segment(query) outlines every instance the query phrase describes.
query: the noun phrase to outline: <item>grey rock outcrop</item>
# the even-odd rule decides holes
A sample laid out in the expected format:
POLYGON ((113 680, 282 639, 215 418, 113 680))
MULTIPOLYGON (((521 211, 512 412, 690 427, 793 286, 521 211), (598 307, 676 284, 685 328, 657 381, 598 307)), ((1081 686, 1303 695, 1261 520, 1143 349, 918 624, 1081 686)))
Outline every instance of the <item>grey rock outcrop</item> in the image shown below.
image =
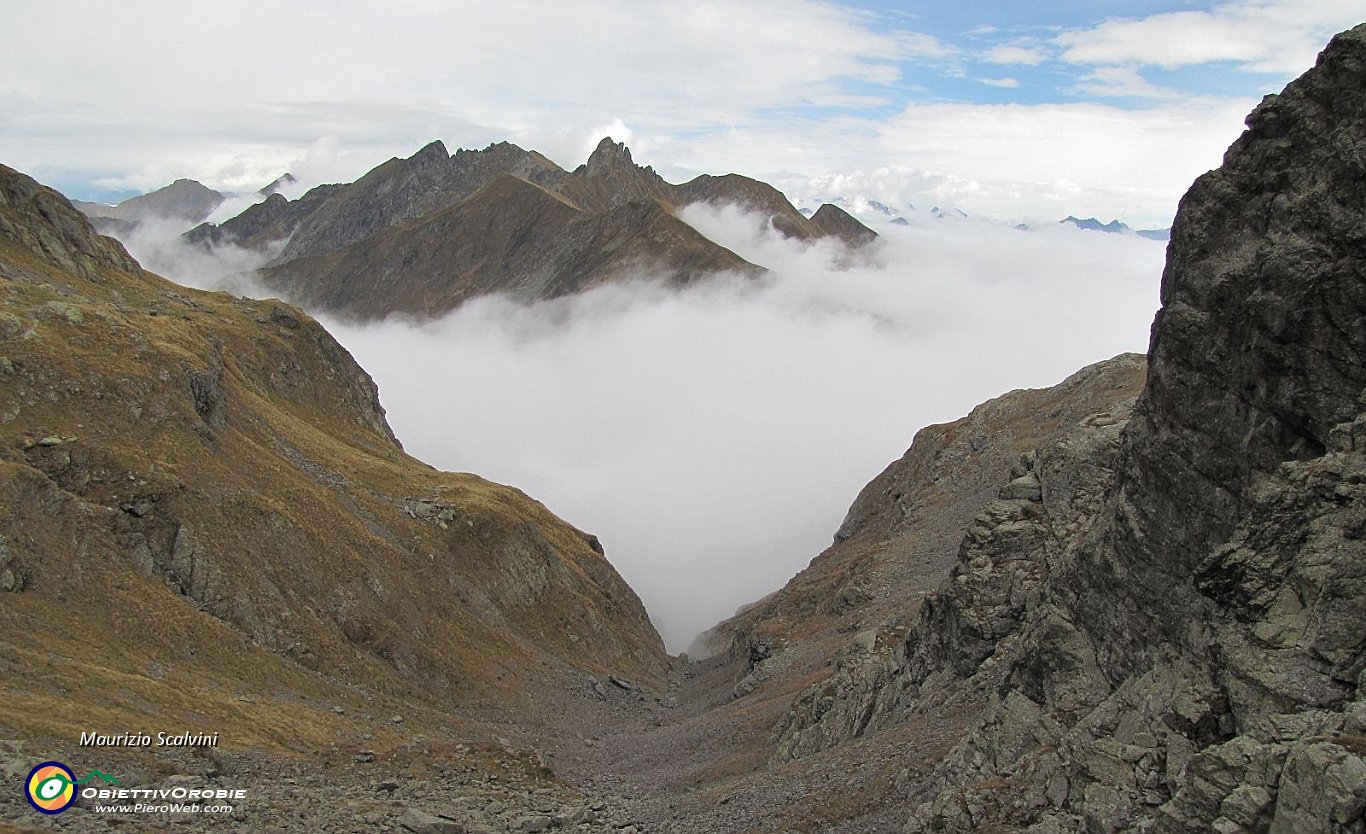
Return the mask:
POLYGON ((902 645, 875 663, 854 664, 798 701, 778 734, 779 755, 800 756, 920 715, 956 708, 981 708, 981 717, 916 788, 922 801, 906 831, 1366 832, 1366 741, 1362 735, 1366 690, 1366 209, 1366 25, 1335 37, 1311 71, 1259 105, 1219 169, 1199 179, 1183 200, 1172 234, 1145 388, 1125 426, 1085 426, 1033 455, 966 532, 952 577, 923 604, 902 645))

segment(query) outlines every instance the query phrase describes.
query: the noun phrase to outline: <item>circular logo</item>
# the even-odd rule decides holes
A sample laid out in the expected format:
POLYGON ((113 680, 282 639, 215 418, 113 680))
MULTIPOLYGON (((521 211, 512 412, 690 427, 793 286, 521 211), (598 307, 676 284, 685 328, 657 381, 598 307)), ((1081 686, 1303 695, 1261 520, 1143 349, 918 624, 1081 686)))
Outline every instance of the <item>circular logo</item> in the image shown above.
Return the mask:
POLYGON ((50 761, 39 764, 31 770, 26 781, 26 793, 29 803, 38 811, 45 814, 58 814, 70 807, 76 796, 75 775, 64 763, 50 761))

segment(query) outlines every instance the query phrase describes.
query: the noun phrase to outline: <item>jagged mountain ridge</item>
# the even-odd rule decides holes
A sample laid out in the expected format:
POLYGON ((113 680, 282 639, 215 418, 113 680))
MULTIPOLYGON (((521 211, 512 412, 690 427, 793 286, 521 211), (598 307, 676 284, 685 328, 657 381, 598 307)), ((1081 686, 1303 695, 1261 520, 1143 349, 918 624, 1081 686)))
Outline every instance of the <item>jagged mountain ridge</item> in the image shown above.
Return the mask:
MULTIPOLYGON (((1258 106, 1219 169, 1200 178, 1183 199, 1173 230, 1144 388, 1126 419, 1083 419, 1072 431, 1026 453, 992 502, 966 527, 952 573, 933 595, 854 639, 827 677, 799 697, 777 728, 775 762, 832 756, 916 726, 956 734, 938 759, 902 776, 902 794, 915 808, 904 831, 1360 832, 1366 829, 1366 509, 1366 289, 1363 252, 1366 113, 1366 24, 1335 37, 1309 72, 1258 106)), ((863 498, 860 517, 898 519, 900 489, 863 498)))
POLYGON ((264 271, 269 283, 287 286, 291 297, 311 308, 342 311, 361 318, 381 318, 396 311, 420 315, 452 309, 471 297, 500 292, 521 298, 550 298, 572 294, 625 275, 645 273, 667 264, 672 280, 681 283, 716 272, 755 274, 759 269, 680 222, 660 200, 631 200, 598 214, 585 214, 559 195, 518 177, 500 175, 464 201, 406 224, 386 229, 364 240, 323 255, 298 258, 264 271), (534 228, 535 243, 529 243, 527 228, 534 228), (333 280, 338 275, 355 276, 347 280, 333 280))
POLYGON ((768 216, 779 233, 800 239, 835 237, 855 246, 877 236, 834 206, 811 220, 798 213, 775 188, 741 175, 701 176, 681 185, 668 184, 650 168, 636 165, 625 145, 604 138, 585 164, 568 173, 540 154, 505 142, 449 155, 441 142, 432 143, 408 159, 391 159, 351 184, 313 189, 295 202, 274 196, 219 226, 204 225, 187 234, 187 240, 203 245, 232 245, 261 248, 287 238, 280 253, 261 272, 266 284, 309 306, 364 318, 399 312, 422 316, 438 314, 475 295, 498 291, 526 299, 555 297, 634 273, 661 274, 680 284, 718 270, 756 274, 759 268, 695 232, 675 215, 680 207, 697 202, 733 204, 768 216))
POLYGON ((308 749, 346 721, 325 708, 328 703, 364 704, 362 696, 401 699, 405 709, 442 709, 483 699, 511 703, 534 696, 549 675, 616 674, 645 683, 658 682, 666 663, 663 647, 638 599, 607 562, 595 538, 572 528, 520 492, 471 476, 438 472, 406 456, 390 432, 371 379, 317 323, 292 306, 185 289, 141 270, 116 242, 98 235, 64 198, 21 174, 0 166, 0 412, 6 427, 1 447, 0 612, 7 663, 1 721, 16 738, 72 738, 92 722, 111 727, 170 714, 209 717, 243 743, 308 749), (192 694, 201 700, 187 712, 178 705, 192 694), (48 671, 61 659, 60 681, 48 671), (292 694, 278 702, 275 687, 292 694))
POLYGON ((1095 231, 1116 234, 1134 234, 1152 240, 1169 240, 1171 228, 1163 229, 1145 229, 1136 231, 1126 224, 1116 219, 1104 224, 1095 217, 1089 217, 1083 219, 1070 215, 1059 222, 1063 224, 1068 224, 1082 230, 1095 231))

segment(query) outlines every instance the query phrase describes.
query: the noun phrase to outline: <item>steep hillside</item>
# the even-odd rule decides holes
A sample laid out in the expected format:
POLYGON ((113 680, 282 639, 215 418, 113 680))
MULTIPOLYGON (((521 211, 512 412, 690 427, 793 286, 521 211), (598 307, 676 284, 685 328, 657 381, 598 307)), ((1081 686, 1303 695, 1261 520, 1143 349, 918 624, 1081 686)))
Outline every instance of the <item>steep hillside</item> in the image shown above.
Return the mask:
POLYGON ((437 472, 405 455, 388 429, 371 380, 319 325, 291 306, 184 289, 141 270, 114 241, 102 237, 58 194, 7 168, 0 168, 0 417, 5 429, 0 447, 0 643, 6 671, 0 678, 0 737, 71 742, 81 729, 210 723, 234 744, 321 750, 344 719, 329 704, 399 703, 401 709, 445 714, 469 704, 529 704, 559 676, 617 675, 651 685, 663 679, 664 651, 636 596, 614 572, 594 537, 574 529, 519 492, 466 475, 437 472))
POLYGON ((902 795, 918 805, 906 831, 1361 832, 1366 827, 1366 436, 1366 196, 1361 137, 1366 136, 1366 25, 1335 37, 1312 70, 1258 107, 1219 169, 1200 178, 1183 199, 1173 230, 1145 386, 1122 433, 1102 424, 1039 448, 968 527, 951 577, 916 608, 905 637, 870 644, 796 701, 776 735, 778 760, 801 759, 920 723, 975 716, 941 757, 904 774, 902 795))
POLYGON ((228 244, 263 250, 279 247, 261 275, 269 286, 292 299, 315 308, 362 318, 380 317, 393 312, 434 316, 477 294, 502 293, 526 300, 561 296, 632 274, 661 275, 681 284, 719 270, 755 275, 760 269, 691 229, 675 216, 681 207, 698 202, 738 205, 767 217, 779 233, 807 241, 832 236, 851 246, 863 245, 877 236, 840 209, 829 206, 808 220, 771 186, 739 175, 702 176, 682 185, 670 185, 650 168, 637 166, 625 145, 604 138, 584 164, 568 173, 541 155, 504 142, 478 151, 459 150, 452 156, 436 141, 408 159, 391 159, 352 184, 313 189, 295 202, 276 195, 219 226, 203 225, 186 234, 187 241, 210 248, 228 244))

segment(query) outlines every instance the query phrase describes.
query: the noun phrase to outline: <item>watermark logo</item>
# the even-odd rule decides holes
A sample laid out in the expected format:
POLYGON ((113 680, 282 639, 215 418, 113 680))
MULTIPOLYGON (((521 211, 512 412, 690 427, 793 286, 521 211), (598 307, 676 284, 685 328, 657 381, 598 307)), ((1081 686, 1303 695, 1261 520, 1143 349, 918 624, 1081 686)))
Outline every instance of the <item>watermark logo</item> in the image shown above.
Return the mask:
POLYGON ((40 764, 31 770, 26 783, 27 797, 30 804, 41 813, 53 815, 63 812, 74 802, 76 795, 74 773, 65 765, 59 762, 51 761, 40 764))
POLYGON ((94 778, 98 778, 107 783, 117 785, 117 779, 98 770, 92 771, 83 778, 77 780, 73 771, 63 763, 49 760, 38 765, 31 770, 26 780, 26 799, 39 812, 50 815, 58 814, 68 809, 76 799, 76 787, 94 778))

